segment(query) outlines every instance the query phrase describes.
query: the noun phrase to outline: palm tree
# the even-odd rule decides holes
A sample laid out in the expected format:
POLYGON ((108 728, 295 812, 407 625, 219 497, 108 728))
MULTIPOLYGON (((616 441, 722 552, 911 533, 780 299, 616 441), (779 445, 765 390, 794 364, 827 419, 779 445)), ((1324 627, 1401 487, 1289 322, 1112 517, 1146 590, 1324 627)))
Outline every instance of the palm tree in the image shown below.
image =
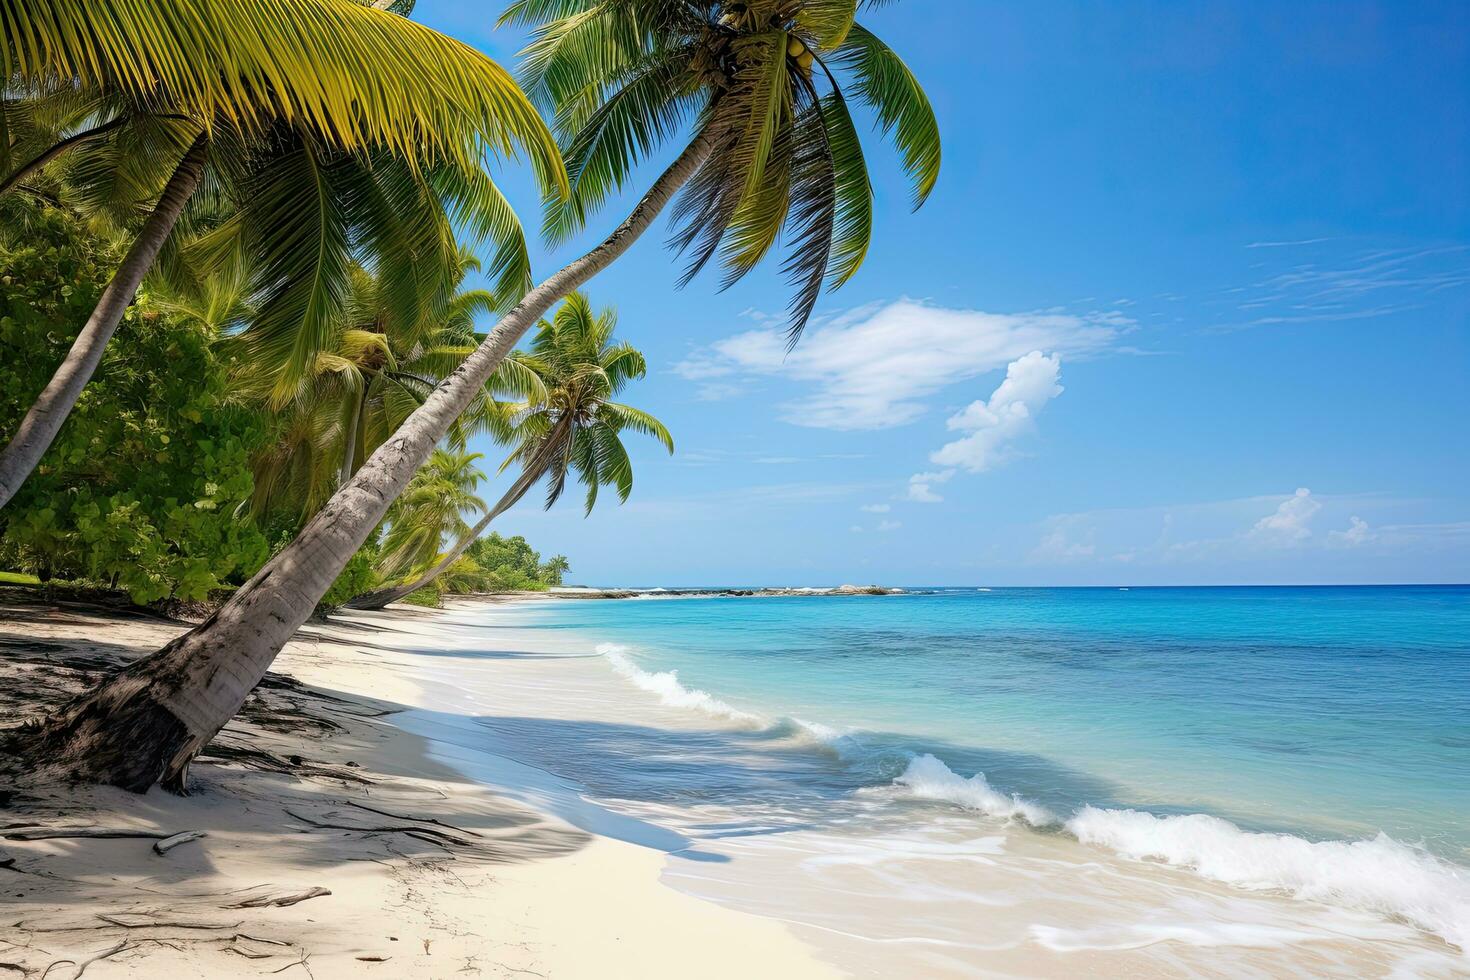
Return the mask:
MULTIPOLYGON (((452 372, 475 348, 474 316, 495 309, 495 296, 484 290, 460 290, 422 320, 405 317, 395 310, 395 293, 380 276, 358 266, 352 270, 346 308, 323 349, 315 353, 304 371, 286 363, 299 352, 257 344, 250 330, 226 341, 238 351, 240 395, 274 417, 278 435, 255 455, 252 509, 257 517, 287 509, 308 520, 357 467, 420 405, 437 383, 452 372), (287 373, 300 378, 288 400, 281 395, 280 378, 287 373)), ((455 422, 447 441, 461 450, 471 435, 495 423, 500 411, 495 397, 544 398, 542 383, 531 368, 512 355, 499 366, 469 409, 455 422)), ((459 276, 480 269, 477 260, 461 254, 459 276)))
POLYGON ((541 23, 529 52, 531 94, 556 109, 559 128, 570 137, 570 203, 552 207, 553 227, 573 227, 627 184, 635 165, 683 132, 690 138, 616 229, 596 247, 544 280, 504 315, 477 348, 336 493, 295 538, 206 623, 128 668, 53 717, 32 750, 78 777, 142 790, 156 781, 182 789, 188 763, 235 712, 428 455, 517 342, 553 305, 621 256, 684 187, 679 243, 692 250, 695 270, 717 249, 733 274, 749 267, 788 222, 796 249, 785 268, 801 280, 793 327, 803 324, 819 267, 838 285, 856 269, 867 249, 872 196, 848 103, 851 98, 873 107, 882 131, 896 142, 922 202, 937 178, 940 148, 932 110, 913 74, 885 44, 853 22, 857 0, 523 0, 507 11, 506 23, 541 23))
POLYGON ((519 462, 522 471, 498 502, 429 570, 408 583, 377 590, 349 601, 353 608, 378 609, 424 587, 446 572, 498 516, 513 506, 543 477, 548 478, 547 509, 560 498, 571 470, 586 487, 585 511, 590 514, 602 485, 612 485, 624 503, 632 490, 632 464, 620 439, 623 431, 630 430, 652 435, 673 452, 672 438, 662 423, 646 412, 611 400, 633 379, 644 377, 647 368, 642 354, 626 343, 612 343, 617 317, 611 308, 596 312, 582 293, 574 293, 565 299, 552 320, 542 322, 524 363, 539 374, 546 393, 541 400, 511 407, 503 435, 516 446, 502 468, 519 462))
MULTIPOLYGON (((552 137, 518 87, 498 65, 472 49, 398 16, 344 0, 264 0, 230 5, 215 0, 112 0, 108 5, 70 0, 0 0, 0 68, 8 81, 106 94, 108 104, 123 103, 131 123, 118 129, 147 143, 122 171, 156 177, 156 195, 129 248, 72 348, 0 454, 0 507, 8 501, 48 448, 88 379, 144 276, 148 273, 210 169, 240 188, 256 219, 235 222, 227 234, 244 234, 258 253, 262 285, 276 294, 259 308, 258 331, 304 348, 314 344, 344 279, 354 240, 365 228, 377 231, 373 252, 387 260, 397 255, 406 272, 449 238, 450 221, 423 220, 422 200, 447 198, 472 224, 511 240, 509 255, 525 254, 513 213, 480 167, 484 155, 525 148, 549 189, 564 180, 552 137), (351 216, 343 212, 344 199, 360 205, 351 216)), ((116 117, 58 142, 10 174, 32 173, 79 142, 94 142, 116 117)), ((406 291, 433 281, 421 272, 400 278, 406 291)))
POLYGON ((384 536, 377 564, 378 571, 385 576, 396 576, 434 561, 445 535, 460 538, 471 529, 464 515, 468 513, 485 513, 487 504, 474 493, 485 474, 474 465, 484 457, 478 453, 455 452, 436 449, 390 508, 388 514, 388 531, 384 536))

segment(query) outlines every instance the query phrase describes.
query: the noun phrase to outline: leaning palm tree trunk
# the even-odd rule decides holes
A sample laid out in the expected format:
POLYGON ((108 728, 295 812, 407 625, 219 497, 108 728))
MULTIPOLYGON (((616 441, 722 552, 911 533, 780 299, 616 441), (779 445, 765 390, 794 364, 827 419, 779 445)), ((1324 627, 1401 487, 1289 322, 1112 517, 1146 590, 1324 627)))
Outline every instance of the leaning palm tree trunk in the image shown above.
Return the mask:
POLYGON ((627 218, 605 241, 545 280, 499 321, 483 342, 329 500, 298 536, 199 627, 113 676, 58 711, 28 745, 31 758, 80 779, 113 784, 141 793, 155 782, 182 792, 189 762, 236 712, 285 644, 305 620, 433 448, 480 391, 495 368, 546 309, 614 261, 641 235, 710 153, 710 140, 699 134, 659 178, 627 218))
POLYGON ((109 121, 62 139, 20 167, 0 182, 0 196, 30 176, 43 168, 73 147, 100 137, 126 123, 130 117, 126 114, 122 114, 109 121))
POLYGON ((379 609, 430 584, 454 563, 473 542, 478 539, 495 519, 519 501, 546 471, 559 447, 560 430, 569 424, 569 419, 562 419, 548 437, 517 479, 490 510, 476 525, 458 539, 456 543, 430 570, 409 583, 375 590, 351 599, 346 605, 356 609, 379 609))
POLYGON ((94 311, 53 376, 24 417, 10 443, 0 453, 0 508, 9 502, 46 452, 98 365, 105 348, 131 302, 138 287, 201 180, 208 143, 201 135, 185 154, 96 305, 94 311))

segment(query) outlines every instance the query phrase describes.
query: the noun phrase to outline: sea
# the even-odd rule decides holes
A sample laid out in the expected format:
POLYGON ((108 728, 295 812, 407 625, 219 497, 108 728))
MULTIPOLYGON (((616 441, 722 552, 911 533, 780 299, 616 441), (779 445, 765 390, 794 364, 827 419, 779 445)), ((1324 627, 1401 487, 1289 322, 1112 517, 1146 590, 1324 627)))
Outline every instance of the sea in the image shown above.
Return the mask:
POLYGON ((449 619, 443 711, 419 712, 407 724, 450 745, 450 762, 595 830, 666 850, 668 885, 786 923, 855 976, 1470 976, 1470 587, 906 588, 901 594, 686 597, 653 591, 625 600, 552 600, 457 610, 449 619), (491 691, 454 681, 453 660, 492 656, 508 666, 491 691))

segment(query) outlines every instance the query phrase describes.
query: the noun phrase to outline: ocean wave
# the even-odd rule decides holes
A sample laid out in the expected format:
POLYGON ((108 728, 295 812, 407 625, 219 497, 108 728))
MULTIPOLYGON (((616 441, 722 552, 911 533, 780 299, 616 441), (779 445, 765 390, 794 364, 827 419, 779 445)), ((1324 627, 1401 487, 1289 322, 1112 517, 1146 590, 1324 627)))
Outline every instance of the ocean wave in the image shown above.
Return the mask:
POLYGON ((995 817, 1021 820, 1034 827, 1047 827, 1061 822, 1047 808, 1014 795, 1007 795, 991 787, 981 772, 965 779, 932 754, 922 754, 914 757, 904 772, 894 780, 895 784, 908 788, 915 798, 951 803, 995 817))
POLYGON ((1470 879, 1465 872, 1423 850, 1399 842, 1381 833, 1373 839, 1354 841, 1311 841, 1288 834, 1248 832, 1221 818, 1203 814, 1163 816, 1132 810, 1111 810, 1087 806, 1065 823, 1065 829, 1083 843, 1100 845, 1133 859, 1160 861, 1242 889, 1283 891, 1297 898, 1398 917, 1438 935, 1464 950, 1470 950, 1470 879))
POLYGON ((1144 811, 1107 809, 1086 805, 1065 821, 1041 805, 994 789, 980 772, 966 779, 931 754, 917 755, 894 783, 909 790, 915 798, 947 802, 997 818, 1018 819, 1036 828, 1058 828, 1084 844, 1101 846, 1130 859, 1154 861, 1192 871, 1204 877, 1246 890, 1283 892, 1293 897, 1402 919, 1470 952, 1470 873, 1415 847, 1397 841, 1382 833, 1370 840, 1310 841, 1290 834, 1247 831, 1224 819, 1206 814, 1159 816, 1144 811))
MULTIPOLYGON (((1222 818, 1204 814, 1158 816, 1144 811, 1109 809, 1086 805, 1066 819, 1039 803, 994 788, 981 772, 963 777, 931 753, 910 753, 906 769, 889 784, 909 798, 948 803, 995 818, 1018 821, 1034 828, 1060 831, 1084 844, 1103 847, 1129 859, 1152 861, 1192 871, 1203 877, 1246 890, 1277 892, 1352 910, 1379 914, 1408 922, 1470 953, 1470 872, 1381 833, 1371 840, 1310 841, 1290 834, 1249 832, 1222 818)), ((695 710, 719 718, 803 736, 845 763, 864 760, 871 754, 858 735, 792 716, 773 723, 679 682, 676 671, 648 672, 635 665, 622 645, 605 643, 595 648, 620 675, 669 706, 695 710)))
POLYGON ((764 724, 759 716, 738 709, 702 690, 687 688, 678 680, 676 671, 651 672, 641 669, 628 657, 625 646, 604 642, 596 647, 597 653, 605 658, 617 672, 639 688, 655 695, 667 706, 694 710, 717 717, 749 724, 764 724))

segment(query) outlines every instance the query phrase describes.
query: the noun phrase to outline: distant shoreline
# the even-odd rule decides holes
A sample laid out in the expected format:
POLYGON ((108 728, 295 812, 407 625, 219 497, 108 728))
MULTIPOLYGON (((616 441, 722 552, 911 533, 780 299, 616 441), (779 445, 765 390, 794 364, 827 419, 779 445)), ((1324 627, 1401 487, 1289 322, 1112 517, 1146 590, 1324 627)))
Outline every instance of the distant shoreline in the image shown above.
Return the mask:
POLYGON ((500 593, 475 593, 454 595, 453 599, 493 603, 532 600, 586 599, 598 600, 674 598, 722 598, 753 597, 772 598, 882 596, 913 594, 910 590, 893 587, 845 584, 833 587, 690 588, 624 588, 556 587, 543 591, 519 591, 500 593))

